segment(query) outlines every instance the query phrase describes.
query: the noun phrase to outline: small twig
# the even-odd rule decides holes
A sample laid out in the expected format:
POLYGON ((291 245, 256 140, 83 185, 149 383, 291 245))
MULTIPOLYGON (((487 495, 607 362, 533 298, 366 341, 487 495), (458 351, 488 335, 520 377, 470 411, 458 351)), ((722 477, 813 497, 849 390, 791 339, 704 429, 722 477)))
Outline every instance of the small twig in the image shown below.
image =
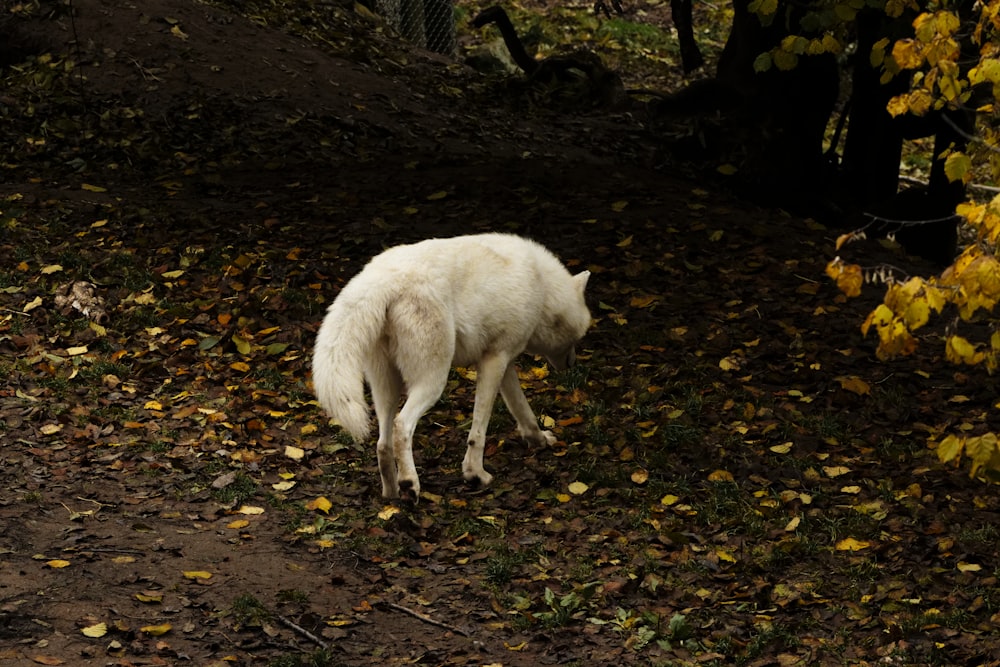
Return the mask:
POLYGON ((448 630, 466 637, 470 637, 469 633, 461 629, 436 620, 422 613, 400 605, 390 602, 384 602, 385 605, 393 609, 410 615, 426 623, 448 630))
POLYGON ((313 642, 323 649, 329 649, 329 644, 312 633, 293 622, 284 616, 278 615, 277 619, 286 626, 313 642))
POLYGON ((145 552, 131 549, 117 548, 109 548, 105 547, 99 548, 75 547, 63 549, 63 553, 113 553, 140 556, 145 555, 145 552))

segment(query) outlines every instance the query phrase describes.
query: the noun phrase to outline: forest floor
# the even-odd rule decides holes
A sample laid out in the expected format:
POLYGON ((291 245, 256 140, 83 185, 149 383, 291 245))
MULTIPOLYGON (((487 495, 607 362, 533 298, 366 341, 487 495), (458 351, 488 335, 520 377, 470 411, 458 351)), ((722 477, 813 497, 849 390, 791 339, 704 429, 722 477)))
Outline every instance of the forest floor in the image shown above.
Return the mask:
POLYGON ((4 24, 23 51, 3 69, 0 205, 0 665, 781 665, 1000 665, 1000 502, 996 490, 937 460, 933 447, 947 433, 996 431, 996 384, 983 371, 945 364, 940 329, 929 328, 916 355, 882 363, 859 328, 881 290, 847 301, 824 276, 836 231, 734 198, 714 179, 693 179, 665 158, 640 112, 563 112, 503 99, 506 88, 447 58, 407 50, 346 4, 310 2, 342 22, 321 44, 199 2, 76 0, 12 5, 4 24), (474 393, 468 370, 456 370, 441 402, 419 424, 416 456, 424 492, 417 506, 382 501, 373 444, 352 444, 318 409, 310 389, 310 348, 327 303, 372 254, 401 241, 486 231, 511 231, 541 240, 574 269, 589 268, 593 324, 571 372, 549 374, 541 361, 524 358, 522 380, 535 412, 560 438, 553 447, 530 448, 517 441, 502 407, 492 419, 486 464, 496 481, 484 491, 463 488, 460 468, 474 393))

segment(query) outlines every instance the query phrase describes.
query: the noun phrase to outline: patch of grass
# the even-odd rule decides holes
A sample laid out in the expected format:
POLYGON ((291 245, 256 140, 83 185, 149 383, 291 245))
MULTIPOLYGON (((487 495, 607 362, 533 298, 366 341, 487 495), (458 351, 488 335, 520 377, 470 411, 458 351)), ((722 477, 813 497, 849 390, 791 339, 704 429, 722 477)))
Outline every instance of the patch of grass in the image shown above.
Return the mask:
POLYGON ((319 649, 307 654, 286 654, 272 659, 267 663, 267 667, 338 667, 343 664, 337 661, 328 649, 319 649))
POLYGON ((262 389, 274 391, 279 389, 288 382, 278 368, 268 365, 259 368, 254 372, 253 377, 257 387, 262 389))
POLYGON ((609 39, 626 46, 638 49, 658 50, 679 53, 676 41, 669 32, 664 31, 655 25, 647 23, 637 23, 624 19, 615 18, 602 22, 596 32, 595 36, 598 40, 609 39))
POLYGON ((306 592, 295 589, 283 589, 278 592, 277 597, 278 602, 287 603, 304 604, 309 601, 309 596, 306 592))
POLYGON ((79 374, 81 378, 90 381, 99 381, 109 375, 113 375, 122 380, 128 379, 131 375, 133 369, 130 365, 118 362, 112 362, 105 360, 99 360, 86 367, 82 368, 79 374))
POLYGON ((242 472, 238 472, 231 483, 221 488, 212 490, 212 495, 215 500, 225 505, 237 505, 246 501, 253 497, 256 493, 258 489, 257 483, 248 475, 242 472))
POLYGON ((270 619, 271 615, 264 604, 251 594, 244 594, 235 598, 229 610, 229 612, 237 626, 258 626, 270 619))
POLYGON ((68 392, 70 385, 69 381, 64 376, 50 376, 39 381, 39 385, 52 392, 56 398, 60 399, 65 398, 68 392))
POLYGON ((776 655, 784 649, 793 649, 799 646, 801 642, 786 625, 775 625, 764 628, 747 643, 744 654, 735 663, 740 665, 749 663, 763 655, 776 655))

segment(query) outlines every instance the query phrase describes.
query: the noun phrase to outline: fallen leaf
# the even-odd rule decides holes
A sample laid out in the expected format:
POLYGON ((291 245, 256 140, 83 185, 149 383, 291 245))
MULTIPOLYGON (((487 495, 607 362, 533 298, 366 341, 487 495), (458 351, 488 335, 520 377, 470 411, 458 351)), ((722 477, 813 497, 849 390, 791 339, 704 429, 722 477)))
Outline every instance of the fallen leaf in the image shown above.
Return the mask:
POLYGON ((203 571, 184 571, 183 574, 184 577, 190 579, 208 579, 212 578, 213 574, 211 572, 203 571))
POLYGON ((588 485, 582 482, 577 481, 572 483, 568 486, 568 490, 574 495, 581 495, 587 492, 589 489, 588 485))
POLYGON ((390 505, 383 508, 378 514, 378 518, 384 521, 387 521, 400 512, 399 508, 390 505))
POLYGON ((108 629, 107 624, 102 622, 82 628, 81 633, 88 637, 95 638, 102 637, 107 634, 108 629))
POLYGON ((327 514, 332 507, 332 503, 325 496, 321 496, 306 503, 306 508, 311 511, 318 510, 327 514))
POLYGON ((836 543, 835 549, 839 551, 858 551, 866 549, 872 546, 871 542, 858 540, 851 538, 845 538, 836 543))
POLYGON ((140 632, 148 634, 152 636, 160 636, 168 632, 172 629, 172 625, 168 623, 163 623, 165 624, 144 626, 140 628, 140 632))

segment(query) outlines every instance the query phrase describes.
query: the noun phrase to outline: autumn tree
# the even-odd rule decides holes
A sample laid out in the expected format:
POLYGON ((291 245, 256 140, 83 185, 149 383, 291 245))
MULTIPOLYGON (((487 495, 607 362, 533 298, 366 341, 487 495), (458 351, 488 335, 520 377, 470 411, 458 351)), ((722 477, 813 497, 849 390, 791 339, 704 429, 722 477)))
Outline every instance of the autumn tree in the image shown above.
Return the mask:
MULTIPOLYGON (((878 9, 884 14, 867 19, 892 27, 861 37, 870 27, 859 21, 858 58, 867 58, 879 78, 865 83, 875 106, 894 124, 934 128, 938 135, 928 190, 943 205, 931 213, 957 214, 974 229, 974 238, 939 276, 908 277, 886 267, 862 267, 836 258, 828 265, 828 273, 848 296, 857 296, 867 281, 886 285, 884 300, 862 324, 862 332, 878 335, 877 355, 885 360, 914 353, 918 346, 917 331, 939 314, 955 318, 944 337, 944 354, 951 363, 978 366, 991 373, 1000 366, 1000 332, 993 312, 1000 299, 1000 265, 995 254, 1000 235, 1000 196, 988 202, 964 201, 964 185, 975 176, 996 180, 1000 164, 994 106, 1000 94, 1000 47, 996 40, 1000 19, 1000 1, 975 4, 964 0, 954 3, 887 2, 878 9), (979 339, 970 340, 961 326, 981 332, 979 339)), ((995 433, 971 435, 949 434, 936 444, 940 459, 947 461, 967 456, 973 474, 1000 480, 1000 447, 995 433)), ((864 134, 878 147, 870 164, 861 170, 873 180, 855 179, 856 184, 880 191, 892 188, 888 172, 898 165, 895 136, 891 148, 873 137, 883 126, 875 125, 864 134)), ((845 234, 838 240, 837 247, 862 236, 863 230, 845 234)), ((862 157, 871 153, 871 149, 857 151, 862 157)))

